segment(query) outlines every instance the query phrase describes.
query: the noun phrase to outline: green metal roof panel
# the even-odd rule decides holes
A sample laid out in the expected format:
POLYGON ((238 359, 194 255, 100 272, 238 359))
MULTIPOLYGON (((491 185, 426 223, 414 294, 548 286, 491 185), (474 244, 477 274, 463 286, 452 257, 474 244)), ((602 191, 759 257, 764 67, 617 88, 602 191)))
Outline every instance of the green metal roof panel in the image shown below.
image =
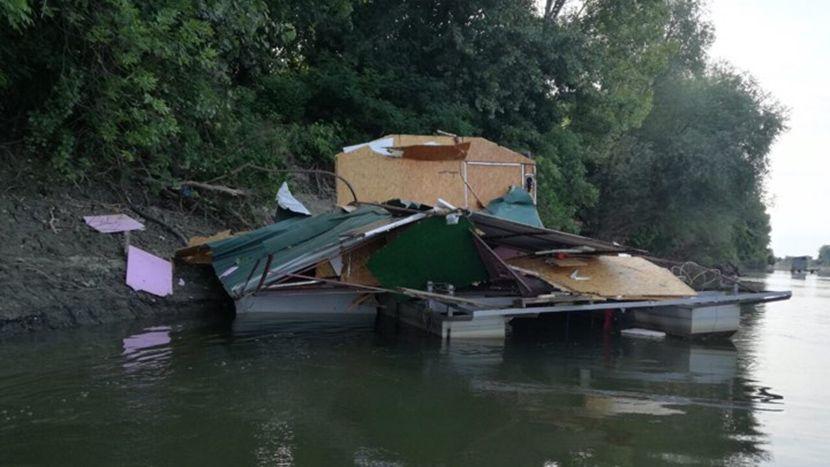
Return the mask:
POLYGON ((341 244, 341 237, 359 229, 377 223, 384 223, 392 220, 392 216, 384 209, 372 206, 363 206, 350 213, 335 211, 314 216, 290 218, 256 230, 207 244, 212 253, 214 271, 228 293, 232 296, 238 296, 249 290, 256 288, 265 270, 269 254, 272 258, 268 275, 306 256, 312 256, 328 248, 341 244))
POLYGON ((540 218, 537 210, 529 193, 521 188, 515 187, 511 187, 507 194, 491 201, 487 207, 487 211, 493 215, 499 217, 531 226, 543 228, 544 227, 540 218))

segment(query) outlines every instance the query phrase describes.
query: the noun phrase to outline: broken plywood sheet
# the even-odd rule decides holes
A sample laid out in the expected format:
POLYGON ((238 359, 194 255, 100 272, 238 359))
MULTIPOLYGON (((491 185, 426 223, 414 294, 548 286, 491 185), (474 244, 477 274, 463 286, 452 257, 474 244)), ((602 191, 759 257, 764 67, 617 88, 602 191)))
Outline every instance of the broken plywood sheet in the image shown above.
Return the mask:
POLYGON ((197 236, 191 237, 188 241, 188 246, 180 249, 175 252, 175 257, 189 264, 210 264, 212 261, 212 255, 210 249, 205 246, 208 243, 225 239, 231 237, 232 235, 230 230, 225 230, 209 236, 197 236))
POLYGON ((315 269, 315 277, 322 278, 338 278, 343 282, 353 284, 372 286, 376 286, 381 285, 368 268, 367 264, 372 255, 386 243, 383 238, 378 238, 330 260, 319 262, 315 269))
POLYGON ((619 256, 604 255, 582 259, 586 264, 582 266, 560 267, 546 262, 544 258, 532 257, 513 258, 507 261, 510 265, 536 273, 542 279, 563 290, 597 295, 608 298, 629 299, 686 297, 696 295, 696 292, 676 277, 668 270, 658 266, 641 257, 619 256))

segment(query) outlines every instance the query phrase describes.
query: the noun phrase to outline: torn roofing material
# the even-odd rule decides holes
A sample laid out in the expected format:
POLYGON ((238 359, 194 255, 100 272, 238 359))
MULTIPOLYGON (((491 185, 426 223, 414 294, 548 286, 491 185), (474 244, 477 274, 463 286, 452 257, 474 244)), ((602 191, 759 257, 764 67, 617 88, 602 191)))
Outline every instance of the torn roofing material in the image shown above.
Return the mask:
POLYGON ((426 161, 449 160, 461 160, 465 159, 470 148, 470 142, 448 145, 440 145, 435 143, 429 144, 423 144, 399 147, 392 148, 393 153, 399 153, 402 158, 426 161))
POLYGON ((321 261, 340 255, 345 250, 356 247, 385 232, 424 218, 427 214, 419 213, 403 218, 396 218, 383 208, 372 206, 362 206, 351 212, 334 211, 311 217, 290 218, 257 230, 205 245, 211 250, 214 270, 227 292, 233 297, 239 297, 293 274, 314 266, 321 261))
POLYGON ((528 192, 521 188, 515 186, 510 188, 505 195, 491 201, 486 208, 489 213, 497 217, 540 228, 544 227, 532 198, 528 192))
POLYGON ((311 212, 298 200, 292 194, 286 182, 283 182, 278 191, 276 196, 276 200, 279 208, 294 214, 307 216, 311 216, 311 212))
POLYGON ((498 245, 507 246, 528 252, 536 252, 564 246, 589 247, 595 252, 617 253, 635 250, 621 245, 550 229, 532 226, 481 212, 473 212, 468 215, 476 228, 483 232, 485 241, 498 245))
POLYGON ((374 152, 387 156, 391 156, 392 154, 389 150, 390 147, 394 146, 394 137, 388 136, 379 139, 364 143, 343 147, 343 153, 349 153, 367 146, 374 152))

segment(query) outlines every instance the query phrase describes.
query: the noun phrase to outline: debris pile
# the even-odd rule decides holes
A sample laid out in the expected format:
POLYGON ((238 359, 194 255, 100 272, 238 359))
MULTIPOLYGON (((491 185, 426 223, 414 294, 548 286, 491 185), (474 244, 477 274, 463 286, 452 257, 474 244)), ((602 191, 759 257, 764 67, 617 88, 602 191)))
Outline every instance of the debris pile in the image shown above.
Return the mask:
MULTIPOLYGON (((534 160, 481 138, 446 136, 392 135, 346 148, 336 156, 338 208, 315 216, 293 196, 285 182, 276 193, 276 223, 251 231, 234 233, 223 231, 209 237, 195 237, 175 255, 181 262, 210 266, 239 312, 267 312, 307 318, 325 313, 340 315, 374 314, 375 310, 400 310, 400 304, 409 304, 407 320, 444 336, 452 332, 446 321, 475 323, 453 328, 470 336, 497 335, 506 318, 550 312, 648 308, 662 305, 704 307, 750 300, 760 301, 783 299, 784 295, 720 297, 711 294, 703 296, 668 269, 644 256, 645 252, 614 243, 545 228, 536 209, 536 168, 534 160), (440 329, 433 326, 433 319, 441 320, 440 329)), ((130 261, 137 275, 127 277, 132 287, 158 294, 167 293, 167 266, 131 248, 130 261)))
POLYGON ((358 203, 316 216, 291 217, 260 229, 230 236, 224 233, 179 251, 177 256, 183 261, 198 264, 210 263, 228 294, 237 301, 253 295, 305 291, 311 294, 333 289, 347 289, 356 292, 355 301, 378 293, 432 300, 451 305, 480 303, 477 299, 491 297, 509 297, 525 304, 638 300, 655 300, 693 296, 697 293, 668 271, 636 255, 635 249, 515 221, 539 216, 515 216, 517 210, 508 205, 516 198, 520 204, 530 195, 516 186, 496 204, 508 216, 500 217, 491 213, 418 205, 419 209, 399 207, 413 204, 399 201, 367 204, 358 203))
POLYGON ((137 220, 124 214, 109 214, 107 215, 84 216, 84 220, 88 226, 101 233, 110 234, 124 233, 124 246, 127 259, 126 284, 136 291, 144 291, 154 295, 164 297, 172 294, 173 266, 171 262, 150 253, 134 246, 130 245, 130 231, 144 230, 144 225, 137 220))

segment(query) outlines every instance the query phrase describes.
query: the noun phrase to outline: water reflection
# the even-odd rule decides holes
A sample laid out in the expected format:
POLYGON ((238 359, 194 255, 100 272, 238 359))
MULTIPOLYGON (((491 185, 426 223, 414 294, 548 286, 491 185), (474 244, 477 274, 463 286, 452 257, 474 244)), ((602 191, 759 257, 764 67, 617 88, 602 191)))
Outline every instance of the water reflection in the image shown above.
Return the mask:
MULTIPOLYGON (((18 338, 0 344, 0 360, 13 363, 0 367, 0 463, 144 463, 148 464, 367 465, 445 464, 450 465, 562 465, 585 464, 648 465, 657 463, 752 464, 772 460, 770 445, 783 431, 769 428, 791 414, 799 392, 764 371, 778 367, 768 346, 776 303, 761 311, 746 309, 734 343, 693 343, 676 340, 657 341, 599 336, 594 332, 524 337, 515 335, 506 342, 444 342, 382 322, 379 327, 296 324, 237 330, 227 323, 101 329, 18 338)), ((797 421, 807 427, 824 409, 819 408, 797 421)), ((793 346, 813 343, 811 335, 786 343, 793 346)), ((807 289, 797 293, 811 298, 828 292, 807 289)), ((774 327, 786 337, 791 330, 776 323, 774 327)))
POLYGON ((138 369, 159 368, 163 368, 172 355, 172 348, 168 345, 171 343, 170 326, 160 326, 147 328, 138 333, 124 338, 122 342, 124 361, 123 365, 124 369, 130 371, 138 369))

